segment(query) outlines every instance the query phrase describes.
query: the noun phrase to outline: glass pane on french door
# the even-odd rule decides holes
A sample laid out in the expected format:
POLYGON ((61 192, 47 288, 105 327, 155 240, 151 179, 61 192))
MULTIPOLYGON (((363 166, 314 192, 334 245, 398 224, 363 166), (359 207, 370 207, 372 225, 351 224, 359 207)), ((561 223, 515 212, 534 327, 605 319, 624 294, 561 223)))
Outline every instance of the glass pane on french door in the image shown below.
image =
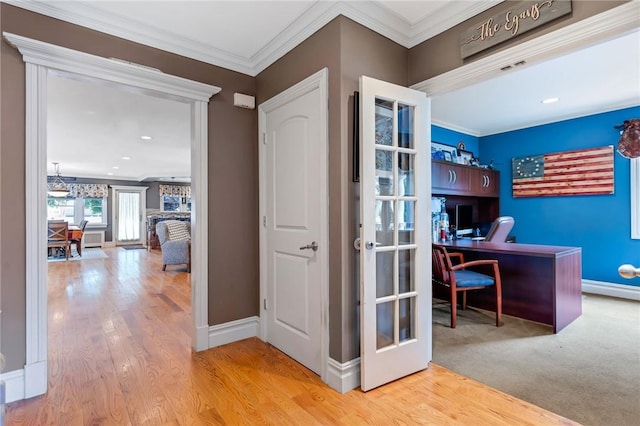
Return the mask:
POLYGON ((416 325, 415 304, 416 293, 413 273, 415 256, 415 233, 414 222, 416 203, 414 166, 416 153, 413 130, 414 107, 397 102, 376 98, 375 116, 376 244, 376 348, 379 350, 400 345, 409 340, 415 338, 416 325))

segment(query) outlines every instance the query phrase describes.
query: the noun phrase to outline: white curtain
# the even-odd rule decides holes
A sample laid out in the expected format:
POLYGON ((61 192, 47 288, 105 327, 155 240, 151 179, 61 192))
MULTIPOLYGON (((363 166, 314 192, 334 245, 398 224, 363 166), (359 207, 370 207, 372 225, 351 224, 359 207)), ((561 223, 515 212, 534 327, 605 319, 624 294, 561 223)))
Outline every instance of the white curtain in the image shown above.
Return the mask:
POLYGON ((118 230, 117 241, 133 241, 140 240, 140 193, 134 193, 120 192, 118 195, 118 230))

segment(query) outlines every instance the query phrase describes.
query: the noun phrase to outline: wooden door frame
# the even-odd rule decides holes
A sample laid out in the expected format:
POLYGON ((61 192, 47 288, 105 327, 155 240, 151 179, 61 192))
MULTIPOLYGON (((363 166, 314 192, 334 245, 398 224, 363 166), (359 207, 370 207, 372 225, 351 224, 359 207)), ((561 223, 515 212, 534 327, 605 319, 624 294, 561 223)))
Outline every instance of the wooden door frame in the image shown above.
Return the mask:
POLYGON ((25 188, 26 200, 26 228, 25 232, 26 254, 26 360, 24 368, 7 387, 7 401, 28 398, 46 393, 47 387, 48 352, 47 335, 47 290, 46 227, 47 81, 50 74, 115 86, 124 85, 137 92, 191 104, 191 171, 194 202, 192 217, 192 245, 191 303, 194 321, 192 348, 197 351, 209 348, 208 301, 208 161, 208 99, 222 89, 217 87, 126 63, 85 53, 5 32, 3 36, 9 44, 18 49, 25 62, 26 84, 25 188))
POLYGON ((263 341, 268 341, 267 312, 266 308, 267 288, 267 228, 264 221, 267 216, 266 205, 266 147, 263 140, 266 129, 266 119, 269 112, 313 90, 320 89, 320 128, 322 133, 320 137, 322 145, 320 149, 321 154, 318 159, 323 174, 320 178, 322 207, 320 214, 320 222, 319 251, 325 262, 320 268, 321 298, 320 302, 321 320, 321 379, 327 384, 329 380, 329 287, 328 280, 329 272, 328 257, 329 253, 328 218, 328 69, 324 68, 319 71, 265 102, 259 105, 259 132, 258 136, 259 152, 259 196, 260 214, 259 218, 260 228, 260 337, 263 341))

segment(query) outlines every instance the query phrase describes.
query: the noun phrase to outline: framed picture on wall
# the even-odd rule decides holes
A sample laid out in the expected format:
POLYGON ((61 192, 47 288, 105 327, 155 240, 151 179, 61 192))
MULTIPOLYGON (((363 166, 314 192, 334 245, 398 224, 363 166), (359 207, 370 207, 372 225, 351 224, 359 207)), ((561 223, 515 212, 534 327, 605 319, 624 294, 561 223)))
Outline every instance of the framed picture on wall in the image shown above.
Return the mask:
POLYGON ((439 159, 449 161, 455 161, 455 157, 457 156, 457 149, 456 147, 432 141, 431 144, 431 157, 434 159, 439 159))
POLYGON ((462 161, 463 159, 462 164, 470 165, 474 157, 472 152, 470 151, 462 150, 458 150, 458 154, 462 161))

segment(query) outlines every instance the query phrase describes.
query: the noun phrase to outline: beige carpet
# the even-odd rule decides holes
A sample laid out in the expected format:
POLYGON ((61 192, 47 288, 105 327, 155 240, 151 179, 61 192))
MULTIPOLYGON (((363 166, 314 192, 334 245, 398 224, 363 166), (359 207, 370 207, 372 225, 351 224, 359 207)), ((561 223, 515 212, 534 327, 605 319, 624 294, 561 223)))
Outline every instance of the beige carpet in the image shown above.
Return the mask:
POLYGON ((555 336, 550 327, 505 316, 503 327, 495 328, 495 314, 472 309, 458 312, 457 329, 449 328, 450 313, 448 303, 434 303, 433 310, 433 362, 519 398, 586 425, 621 426, 640 425, 640 303, 594 295, 583 295, 583 315, 555 336))

